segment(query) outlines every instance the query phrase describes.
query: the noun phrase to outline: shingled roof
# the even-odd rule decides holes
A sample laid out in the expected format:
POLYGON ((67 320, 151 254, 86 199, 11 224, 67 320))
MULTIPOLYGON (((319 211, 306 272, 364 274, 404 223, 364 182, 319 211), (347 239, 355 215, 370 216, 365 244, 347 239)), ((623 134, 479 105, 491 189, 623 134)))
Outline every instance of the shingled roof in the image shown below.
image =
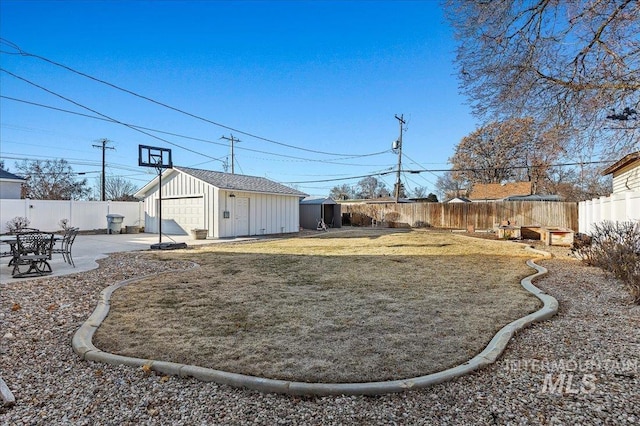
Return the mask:
POLYGON ((25 179, 24 178, 9 172, 5 170, 0 168, 0 179, 7 180, 21 181, 25 181, 25 179))
POLYGON ((219 188, 225 190, 254 192, 271 194, 294 195, 306 198, 307 194, 265 178, 252 176, 225 173, 199 169, 195 169, 186 167, 173 167, 178 170, 219 188))
POLYGON ((498 183, 482 184, 474 184, 471 192, 468 198, 472 200, 497 200, 512 196, 530 195, 532 191, 532 182, 512 182, 502 184, 498 183))

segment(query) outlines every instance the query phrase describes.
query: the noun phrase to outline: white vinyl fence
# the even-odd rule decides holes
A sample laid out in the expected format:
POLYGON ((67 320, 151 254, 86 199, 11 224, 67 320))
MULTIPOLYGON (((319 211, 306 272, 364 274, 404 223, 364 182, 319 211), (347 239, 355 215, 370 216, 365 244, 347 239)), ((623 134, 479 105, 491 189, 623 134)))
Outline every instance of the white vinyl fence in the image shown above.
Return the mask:
POLYGON ((30 227, 48 231, 56 231, 61 229, 60 219, 68 219, 70 226, 77 227, 81 230, 107 229, 107 214, 119 214, 124 216, 122 226, 144 226, 144 202, 94 201, 52 200, 8 199, 0 199, 0 233, 7 233, 6 223, 16 217, 26 217, 30 222, 30 227))
POLYGON ((640 192, 623 192, 613 194, 608 197, 601 197, 586 201, 580 202, 578 208, 579 228, 579 232, 587 234, 591 233, 593 224, 606 220, 615 221, 621 221, 640 220, 640 192))

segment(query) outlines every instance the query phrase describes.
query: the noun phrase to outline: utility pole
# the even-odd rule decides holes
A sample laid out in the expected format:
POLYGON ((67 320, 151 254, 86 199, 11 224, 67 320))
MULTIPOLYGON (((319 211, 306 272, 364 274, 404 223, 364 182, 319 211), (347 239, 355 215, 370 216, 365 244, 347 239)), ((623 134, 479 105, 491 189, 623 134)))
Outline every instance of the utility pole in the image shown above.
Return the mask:
POLYGON ((106 201, 105 192, 106 181, 105 174, 106 154, 105 156, 106 149, 110 149, 115 150, 114 147, 107 146, 107 143, 112 142, 105 138, 104 138, 99 141, 102 145, 92 145, 93 147, 102 149, 102 162, 101 185, 101 201, 106 201))
POLYGON ((403 114, 401 114, 399 118, 397 114, 395 117, 398 120, 400 129, 399 139, 393 143, 393 150, 398 152, 398 162, 396 179, 395 190, 395 200, 396 204, 398 203, 400 194, 401 182, 401 168, 402 148, 403 126, 405 122, 403 118, 403 114))
POLYGON ((230 140, 231 156, 231 162, 230 160, 231 166, 231 174, 235 174, 234 171, 234 162, 235 164, 234 157, 234 142, 240 142, 240 140, 236 138, 231 134, 230 133, 230 137, 227 137, 223 135, 220 139, 230 140))

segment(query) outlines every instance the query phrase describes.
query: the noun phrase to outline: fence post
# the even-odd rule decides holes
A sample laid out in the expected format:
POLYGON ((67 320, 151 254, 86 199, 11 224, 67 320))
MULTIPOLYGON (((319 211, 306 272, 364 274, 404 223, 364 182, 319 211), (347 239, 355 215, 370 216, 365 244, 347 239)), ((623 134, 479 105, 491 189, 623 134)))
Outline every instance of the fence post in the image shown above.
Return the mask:
POLYGON ((25 200, 25 211, 24 216, 30 223, 31 219, 31 199, 27 198, 25 200))

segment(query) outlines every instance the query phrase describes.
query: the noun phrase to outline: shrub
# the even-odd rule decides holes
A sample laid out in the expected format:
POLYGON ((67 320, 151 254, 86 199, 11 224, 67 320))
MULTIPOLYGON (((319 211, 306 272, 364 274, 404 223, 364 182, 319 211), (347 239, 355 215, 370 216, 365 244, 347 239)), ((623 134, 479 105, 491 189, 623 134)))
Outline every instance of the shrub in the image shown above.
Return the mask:
POLYGON ((427 228, 431 227, 431 224, 427 222, 421 221, 417 221, 413 223, 413 228, 427 228))
POLYGON ((604 221, 594 225, 592 236, 580 236, 574 243, 572 252, 588 264, 602 268, 605 272, 612 275, 620 280, 632 297, 634 303, 640 304, 640 221, 634 221, 618 222, 604 221))
POLYGON ((29 227, 31 221, 27 218, 18 216, 6 222, 6 226, 9 232, 10 233, 14 233, 18 232, 23 229, 29 227))
POLYGON ((71 227, 69 219, 64 218, 59 221, 59 226, 65 231, 69 230, 71 227))
POLYGON ((386 222, 393 223, 397 222, 400 218, 400 213, 393 211, 391 212, 389 212, 384 215, 384 221, 386 222))

